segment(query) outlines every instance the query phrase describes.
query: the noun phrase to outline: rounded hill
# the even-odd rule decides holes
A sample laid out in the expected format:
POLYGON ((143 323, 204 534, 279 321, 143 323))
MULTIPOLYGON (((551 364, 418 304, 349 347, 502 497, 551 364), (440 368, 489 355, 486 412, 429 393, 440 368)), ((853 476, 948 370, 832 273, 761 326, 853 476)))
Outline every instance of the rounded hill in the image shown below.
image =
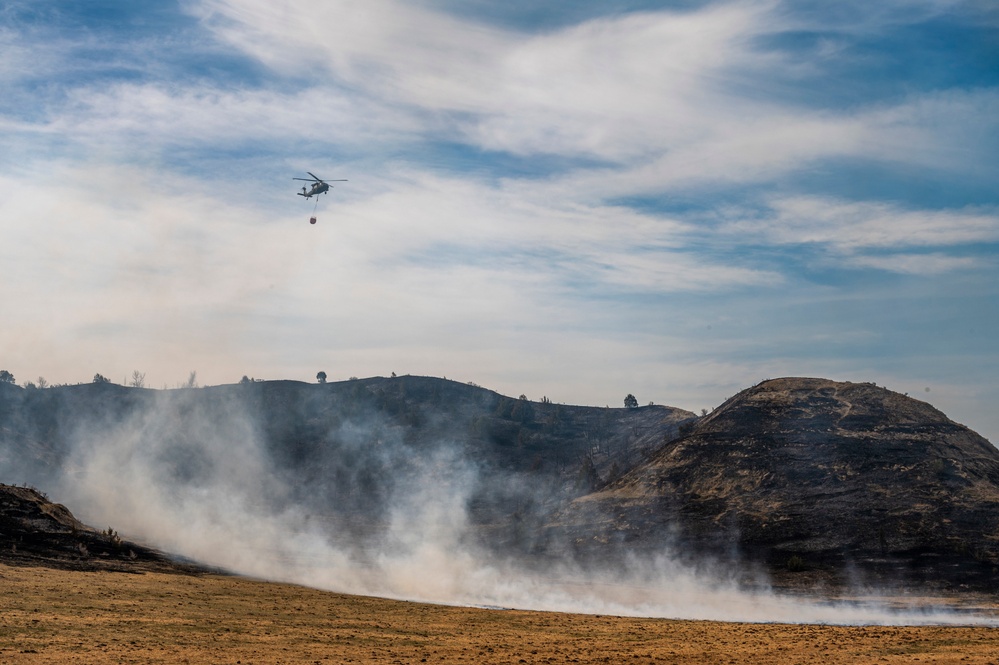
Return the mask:
POLYGON ((999 542, 999 451, 982 437, 923 402, 868 383, 846 383, 814 378, 783 378, 763 382, 732 397, 710 414, 682 428, 681 436, 664 444, 656 453, 601 490, 576 500, 559 518, 557 528, 575 532, 579 546, 590 549, 595 543, 629 543, 631 547, 653 547, 680 542, 717 554, 736 553, 768 563, 772 569, 801 570, 848 564, 879 578, 914 579, 931 570, 955 582, 992 586, 999 542))

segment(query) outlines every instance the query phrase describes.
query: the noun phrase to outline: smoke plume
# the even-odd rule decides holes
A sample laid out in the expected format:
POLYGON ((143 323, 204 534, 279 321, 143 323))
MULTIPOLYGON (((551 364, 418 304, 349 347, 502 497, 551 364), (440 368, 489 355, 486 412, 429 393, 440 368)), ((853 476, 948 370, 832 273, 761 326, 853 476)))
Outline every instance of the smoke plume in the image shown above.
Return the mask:
POLYGON ((817 602, 772 593, 760 573, 747 588, 745 570, 736 577, 730 562, 695 564, 668 542, 654 554, 623 555, 612 563, 583 562, 549 544, 546 554, 532 555, 538 548, 532 527, 542 518, 531 512, 552 504, 551 484, 491 463, 469 447, 462 429, 449 433, 446 422, 433 422, 434 440, 416 440, 397 418, 321 395, 278 405, 287 422, 261 417, 261 387, 247 386, 143 392, 121 414, 87 417, 77 414, 58 425, 64 442, 59 465, 16 465, 9 445, 0 446, 6 472, 26 475, 19 480, 37 485, 73 509, 82 520, 180 556, 242 574, 343 592, 448 604, 624 615, 762 622, 813 622, 850 624, 995 623, 994 617, 914 608, 890 608, 883 604, 817 602), (294 434, 275 440, 275 427, 294 434), (512 521, 499 507, 518 513, 512 521))

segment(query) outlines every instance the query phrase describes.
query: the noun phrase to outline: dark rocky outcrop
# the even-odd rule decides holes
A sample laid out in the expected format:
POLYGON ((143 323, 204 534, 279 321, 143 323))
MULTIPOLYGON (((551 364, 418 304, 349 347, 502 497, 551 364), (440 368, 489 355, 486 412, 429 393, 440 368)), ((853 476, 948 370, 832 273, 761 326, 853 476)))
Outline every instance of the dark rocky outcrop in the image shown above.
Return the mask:
POLYGON ((10 565, 38 565, 79 570, 114 570, 134 572, 149 571, 194 573, 204 571, 200 567, 170 559, 156 550, 123 539, 110 527, 102 532, 81 523, 65 506, 51 502, 44 494, 33 488, 12 486, 0 484, 0 562, 10 565))

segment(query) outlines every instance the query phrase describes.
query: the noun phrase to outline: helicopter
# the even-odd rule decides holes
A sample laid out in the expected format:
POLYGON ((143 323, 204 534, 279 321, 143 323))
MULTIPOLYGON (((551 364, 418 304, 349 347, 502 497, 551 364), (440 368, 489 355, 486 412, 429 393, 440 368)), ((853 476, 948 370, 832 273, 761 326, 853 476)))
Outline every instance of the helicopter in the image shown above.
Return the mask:
MULTIPOLYGON (((302 187, 302 191, 297 194, 306 198, 311 198, 312 196, 328 192, 331 186, 325 181, 319 178, 312 173, 307 171, 312 178, 311 179, 301 178, 294 178, 292 179, 312 182, 311 188, 302 187)), ((329 182, 343 182, 347 181, 346 179, 330 180, 329 182)))

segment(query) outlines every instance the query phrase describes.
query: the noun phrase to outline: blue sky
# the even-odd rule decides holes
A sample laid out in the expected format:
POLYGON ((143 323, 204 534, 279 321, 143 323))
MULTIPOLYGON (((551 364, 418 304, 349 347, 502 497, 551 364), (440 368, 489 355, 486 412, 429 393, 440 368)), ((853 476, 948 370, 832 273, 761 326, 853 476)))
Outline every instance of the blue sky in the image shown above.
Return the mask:
POLYGON ((1 365, 23 382, 81 383, 98 372, 123 383, 138 369, 151 387, 178 386, 195 370, 201 384, 231 383, 242 377, 307 379, 412 373, 471 381, 507 394, 566 403, 621 406, 624 395, 700 411, 765 378, 806 375, 876 383, 925 400, 994 441, 999 440, 999 358, 994 332, 999 325, 999 7, 983 1, 887 0, 883 2, 586 2, 186 0, 179 3, 6 1, 0 9, 0 159, 1 365), (314 204, 294 195, 306 169, 326 178, 349 178, 318 203, 318 225, 307 224, 314 204))

